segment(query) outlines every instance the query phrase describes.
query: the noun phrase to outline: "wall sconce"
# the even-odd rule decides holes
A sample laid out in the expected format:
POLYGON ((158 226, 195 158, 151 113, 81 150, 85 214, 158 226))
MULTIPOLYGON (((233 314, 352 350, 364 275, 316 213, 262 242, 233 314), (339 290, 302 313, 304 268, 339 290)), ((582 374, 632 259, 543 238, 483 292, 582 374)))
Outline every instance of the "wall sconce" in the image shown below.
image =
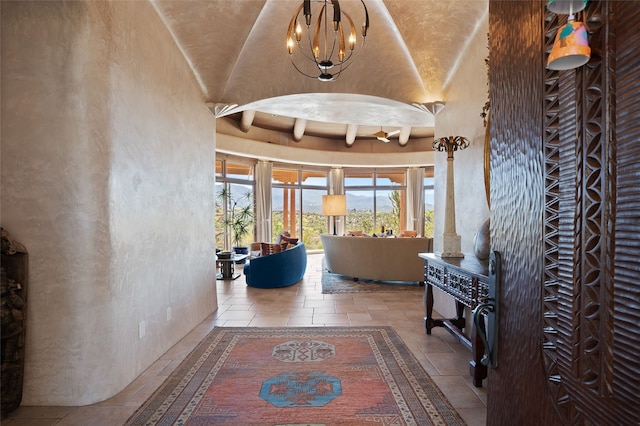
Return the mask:
POLYGON ((587 63, 590 58, 590 48, 588 44, 588 36, 584 24, 580 22, 575 21, 574 13, 583 9, 586 5, 586 0, 550 0, 547 5, 548 10, 554 13, 569 13, 568 22, 558 30, 552 50, 548 57, 547 68, 553 70, 565 70, 577 68, 587 63))

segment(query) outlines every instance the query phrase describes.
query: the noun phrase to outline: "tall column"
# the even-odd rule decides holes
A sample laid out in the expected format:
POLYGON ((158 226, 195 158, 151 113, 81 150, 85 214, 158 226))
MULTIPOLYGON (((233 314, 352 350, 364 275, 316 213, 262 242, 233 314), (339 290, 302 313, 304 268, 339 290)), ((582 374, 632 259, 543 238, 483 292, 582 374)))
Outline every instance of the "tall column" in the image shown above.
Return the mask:
POLYGON ((469 140, 460 136, 448 136, 450 137, 440 138, 433 141, 433 149, 437 151, 446 151, 448 156, 447 161, 446 201, 445 208, 445 218, 443 238, 443 251, 440 257, 452 257, 461 258, 465 255, 461 252, 461 237, 456 233, 454 171, 454 152, 458 150, 462 150, 469 146, 469 140))

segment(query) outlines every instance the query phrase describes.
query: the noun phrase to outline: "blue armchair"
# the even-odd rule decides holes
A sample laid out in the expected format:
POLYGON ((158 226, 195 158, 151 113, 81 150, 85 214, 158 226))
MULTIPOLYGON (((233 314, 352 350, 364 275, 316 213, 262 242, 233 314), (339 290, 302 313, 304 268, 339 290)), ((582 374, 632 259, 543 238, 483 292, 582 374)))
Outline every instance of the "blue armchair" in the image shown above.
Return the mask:
POLYGON ((299 242, 296 246, 280 252, 265 256, 253 258, 244 266, 244 273, 246 277, 247 286, 259 288, 276 288, 289 286, 294 284, 302 279, 306 271, 307 259, 306 248, 303 242, 299 242))

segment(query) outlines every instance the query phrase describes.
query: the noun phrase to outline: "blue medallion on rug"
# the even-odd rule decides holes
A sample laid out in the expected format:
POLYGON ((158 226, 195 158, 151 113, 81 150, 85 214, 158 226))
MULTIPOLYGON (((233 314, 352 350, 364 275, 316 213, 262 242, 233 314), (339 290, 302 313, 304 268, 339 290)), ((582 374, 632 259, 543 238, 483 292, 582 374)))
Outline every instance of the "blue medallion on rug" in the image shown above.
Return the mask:
POLYGON ((339 379, 321 372, 286 372, 278 375, 264 381, 259 394, 261 398, 275 406, 280 408, 287 407, 318 407, 323 406, 330 402, 342 394, 342 387, 339 379))

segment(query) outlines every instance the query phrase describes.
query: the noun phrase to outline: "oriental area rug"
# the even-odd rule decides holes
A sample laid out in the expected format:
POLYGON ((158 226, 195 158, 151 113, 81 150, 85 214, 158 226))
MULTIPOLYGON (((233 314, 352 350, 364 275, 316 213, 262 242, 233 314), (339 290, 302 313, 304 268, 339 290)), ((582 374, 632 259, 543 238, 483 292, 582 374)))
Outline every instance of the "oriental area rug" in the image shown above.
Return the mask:
POLYGON ((419 282, 381 281, 362 279, 354 282, 353 278, 329 272, 326 268, 323 268, 321 280, 323 294, 342 293, 393 291, 412 291, 420 293, 424 291, 423 286, 419 282))
POLYGON ((213 425, 217 424, 234 425, 464 425, 463 421, 394 330, 386 327, 313 327, 293 328, 215 327, 160 387, 127 421, 126 425, 213 425))

